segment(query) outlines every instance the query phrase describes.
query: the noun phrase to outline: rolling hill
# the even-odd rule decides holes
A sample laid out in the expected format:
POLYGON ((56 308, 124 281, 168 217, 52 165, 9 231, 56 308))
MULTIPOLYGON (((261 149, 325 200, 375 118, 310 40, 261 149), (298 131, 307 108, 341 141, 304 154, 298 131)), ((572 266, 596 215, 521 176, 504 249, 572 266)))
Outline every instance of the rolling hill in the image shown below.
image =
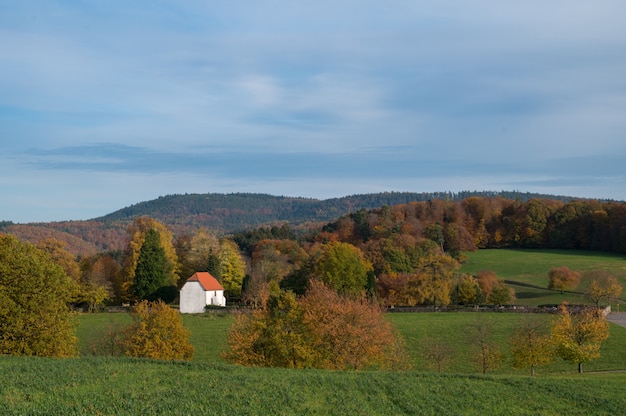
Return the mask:
POLYGON ((437 199, 448 200, 462 200, 471 196, 496 197, 525 201, 535 198, 548 198, 566 202, 576 199, 571 197, 518 192, 468 191, 459 193, 443 192, 420 193, 404 192, 388 192, 354 195, 323 200, 307 198, 244 193, 220 194, 216 193, 198 194, 179 194, 163 196, 153 200, 138 203, 92 220, 42 223, 15 224, 11 222, 0 222, 0 232, 10 233, 25 241, 35 243, 45 238, 54 238, 66 242, 69 250, 77 254, 93 254, 97 252, 123 249, 126 241, 126 228, 136 217, 149 216, 167 225, 175 235, 190 233, 200 228, 207 228, 222 234, 228 234, 260 226, 288 223, 295 226, 332 221, 348 213, 361 209, 371 209, 399 204, 437 199))

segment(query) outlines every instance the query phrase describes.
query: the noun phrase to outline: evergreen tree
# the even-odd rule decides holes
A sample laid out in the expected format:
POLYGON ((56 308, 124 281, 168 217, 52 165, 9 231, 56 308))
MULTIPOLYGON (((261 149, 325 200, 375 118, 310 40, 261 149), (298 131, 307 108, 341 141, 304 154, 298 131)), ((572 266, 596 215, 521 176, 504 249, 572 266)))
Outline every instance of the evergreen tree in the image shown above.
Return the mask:
POLYGON ((168 262, 164 250, 160 244, 160 237, 159 232, 155 229, 151 229, 147 231, 145 239, 140 251, 135 272, 135 276, 131 286, 131 292, 134 297, 139 300, 155 300, 159 298, 164 298, 163 294, 170 285, 168 277, 168 262))

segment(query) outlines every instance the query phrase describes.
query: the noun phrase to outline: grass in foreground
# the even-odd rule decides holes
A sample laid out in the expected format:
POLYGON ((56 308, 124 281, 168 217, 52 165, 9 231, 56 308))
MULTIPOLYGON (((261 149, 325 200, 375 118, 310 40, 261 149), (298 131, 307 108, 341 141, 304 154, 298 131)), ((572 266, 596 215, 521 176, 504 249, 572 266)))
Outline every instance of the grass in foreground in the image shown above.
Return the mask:
POLYGON ((178 415, 206 414, 219 415, 386 415, 390 414, 477 415, 552 415, 557 414, 580 415, 607 415, 620 414, 626 405, 623 387, 626 382, 626 374, 611 374, 599 380, 594 377, 562 377, 536 378, 513 376, 434 375, 415 372, 338 372, 332 371, 241 368, 223 364, 169 363, 133 359, 95 357, 75 359, 57 359, 0 357, 0 414, 59 415, 93 414, 122 415, 129 414, 178 415))

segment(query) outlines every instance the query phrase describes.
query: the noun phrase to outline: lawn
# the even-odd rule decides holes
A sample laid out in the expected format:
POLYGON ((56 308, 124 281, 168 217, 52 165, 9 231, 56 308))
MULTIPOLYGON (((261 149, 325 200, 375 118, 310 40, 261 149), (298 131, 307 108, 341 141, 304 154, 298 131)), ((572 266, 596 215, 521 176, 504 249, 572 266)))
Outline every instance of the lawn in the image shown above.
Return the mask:
MULTIPOLYGON (((585 251, 563 250, 523 250, 500 249, 496 250, 481 250, 474 252, 465 253, 468 257, 460 269, 460 273, 470 273, 475 274, 482 270, 492 270, 516 290, 516 304, 525 305, 559 304, 565 300, 573 304, 585 303, 582 294, 588 283, 585 279, 585 273, 596 270, 606 270, 615 276, 623 287, 626 287, 626 256, 615 254, 585 251), (579 271, 583 278, 578 288, 566 292, 562 294, 557 291, 548 290, 548 272, 552 267, 566 266, 573 270, 579 271)), ((626 301, 626 292, 622 292, 621 301, 626 301)))

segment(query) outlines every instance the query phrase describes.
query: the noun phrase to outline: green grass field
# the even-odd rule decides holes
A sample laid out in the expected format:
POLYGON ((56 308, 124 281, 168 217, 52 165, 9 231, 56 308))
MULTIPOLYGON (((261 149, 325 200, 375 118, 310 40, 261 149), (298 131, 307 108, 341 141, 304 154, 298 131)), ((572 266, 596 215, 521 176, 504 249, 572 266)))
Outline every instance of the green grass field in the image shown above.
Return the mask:
MULTIPOLYGON (((129 322, 129 315, 124 313, 79 314, 78 335, 82 357, 73 359, 49 359, 29 357, 0 357, 0 415, 76 415, 81 414, 126 415, 146 414, 157 415, 384 415, 395 414, 420 415, 621 415, 626 407, 626 347, 626 328, 611 324, 609 339, 602 345, 601 358, 584 365, 585 374, 576 374, 577 364, 558 361, 537 369, 538 377, 530 377, 527 370, 514 370, 507 359, 500 368, 487 375, 481 374, 473 359, 472 328, 479 320, 489 320, 494 326, 494 339, 507 357, 509 337, 522 320, 532 317, 550 322, 556 316, 545 314, 537 315, 494 312, 435 312, 431 313, 390 313, 386 316, 404 338, 411 370, 394 372, 380 371, 359 371, 297 370, 237 367, 225 362, 219 354, 226 349, 226 336, 232 320, 230 316, 208 314, 183 316, 184 325, 190 330, 195 353, 192 362, 164 362, 92 355, 110 340, 109 328, 129 322), (434 371, 423 354, 424 345, 434 341, 446 342, 451 348, 451 360, 442 375, 434 371)), ((579 270, 603 267, 613 271, 624 282, 624 257, 569 252, 495 251, 473 252, 464 267, 465 272, 492 269, 502 278, 534 286, 547 286, 547 272, 550 267, 564 265, 579 270)), ((561 303, 538 291, 530 304, 561 303)))
POLYGON ((100 357, 73 359, 56 359, 1 357, 0 362, 0 415, 229 415, 514 415, 621 415, 626 405, 623 387, 626 382, 625 374, 589 375, 582 377, 543 377, 448 375, 426 374, 418 372, 350 372, 256 368, 242 368, 221 364, 175 363, 100 357))
MULTIPOLYGON (((597 270, 606 270, 613 274, 624 288, 626 285, 626 256, 615 254, 584 251, 562 250, 504 250, 480 250, 475 252, 465 253, 468 257, 466 262, 462 265, 460 272, 474 274, 482 270, 492 270, 501 278, 506 280, 515 289, 517 299, 514 303, 521 305, 559 304, 565 301, 575 304, 585 303, 582 296, 586 283, 584 277, 586 272, 597 270), (578 288, 566 292, 562 294, 557 291, 548 290, 548 272, 552 267, 566 266, 573 270, 579 271, 583 277, 578 288)), ((626 290, 621 295, 622 302, 626 301, 626 290)))
MULTIPOLYGON (((410 365, 414 370, 422 372, 433 371, 423 353, 426 343, 432 340, 445 342, 452 348, 451 361, 445 372, 459 374, 470 374, 480 372, 473 359, 472 342, 472 327, 479 320, 488 320, 493 323, 495 340, 504 354, 508 354, 509 346, 508 341, 514 330, 523 319, 531 318, 544 320, 548 326, 555 315, 543 314, 523 314, 488 312, 439 312, 437 313, 390 313, 386 315, 405 340, 410 365)), ((194 347, 194 357, 192 361, 209 364, 226 364, 220 355, 227 348, 226 339, 231 320, 228 315, 184 315, 184 325, 191 330, 191 341, 194 347)), ((78 331, 81 355, 86 356, 92 355, 94 342, 106 342, 106 329, 113 322, 125 323, 129 321, 128 315, 123 313, 84 314, 80 316, 78 331)), ((626 328, 611 324, 611 336, 603 345, 601 358, 584 365, 585 371, 626 370, 626 328)), ((538 369, 539 375, 551 374, 574 373, 577 368, 575 364, 559 361, 538 369)), ((512 368, 508 360, 494 374, 524 375, 528 370, 517 370, 512 368)))

